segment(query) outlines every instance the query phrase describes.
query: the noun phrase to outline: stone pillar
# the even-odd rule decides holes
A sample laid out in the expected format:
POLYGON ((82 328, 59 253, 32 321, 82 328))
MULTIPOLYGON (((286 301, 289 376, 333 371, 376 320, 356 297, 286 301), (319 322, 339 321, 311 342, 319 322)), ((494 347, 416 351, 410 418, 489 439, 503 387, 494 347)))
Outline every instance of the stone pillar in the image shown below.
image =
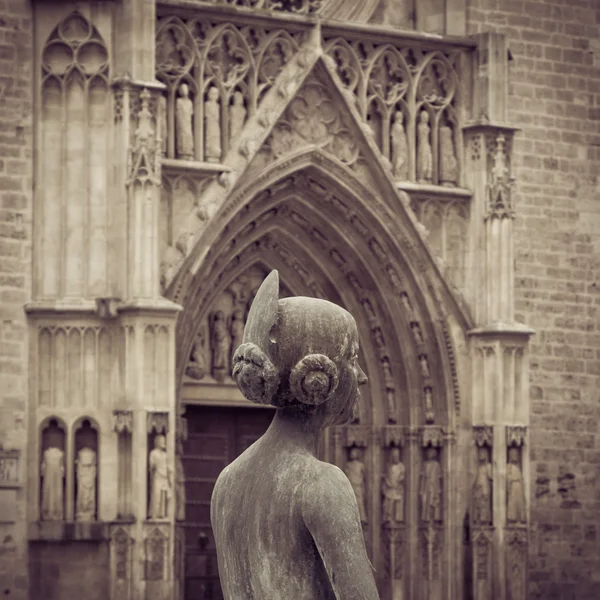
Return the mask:
POLYGON ((465 129, 466 171, 467 184, 473 191, 471 219, 471 248, 469 259, 472 286, 468 293, 474 310, 477 327, 471 331, 472 381, 472 423, 474 427, 471 500, 469 508, 473 559, 473 598, 525 599, 527 524, 529 461, 526 433, 529 417, 528 374, 528 342, 533 331, 514 319, 514 251, 513 224, 516 217, 513 204, 512 145, 516 130, 507 123, 508 93, 508 51, 505 38, 499 34, 476 35, 478 46, 476 57, 471 121, 465 129), (482 518, 481 494, 487 472, 491 478, 491 516, 482 518), (507 431, 520 431, 518 439, 507 438, 507 431), (489 453, 489 468, 483 466, 483 453, 489 453))
MULTIPOLYGON (((158 241, 158 216, 162 157, 157 96, 163 86, 154 79, 155 2, 151 0, 125 0, 115 3, 36 3, 37 46, 43 54, 40 70, 39 162, 35 245, 36 277, 32 302, 26 307, 29 316, 31 356, 37 372, 31 374, 29 490, 30 539, 56 540, 83 539, 97 543, 99 552, 94 568, 106 570, 104 596, 126 600, 147 600, 176 597, 175 546, 175 440, 177 417, 175 397, 175 323, 179 307, 160 296, 158 241), (78 490, 77 451, 92 444, 98 466, 93 483, 97 507, 92 522, 79 522, 75 506, 78 490), (46 449, 55 447, 54 457, 64 456, 64 472, 52 465, 56 496, 64 507, 63 515, 51 519, 39 509, 49 483, 47 465, 42 469, 41 458, 46 449), (65 55, 78 69, 62 69, 65 55), (150 509, 153 498, 158 508, 150 509)), ((61 578, 78 571, 61 564, 61 578)))

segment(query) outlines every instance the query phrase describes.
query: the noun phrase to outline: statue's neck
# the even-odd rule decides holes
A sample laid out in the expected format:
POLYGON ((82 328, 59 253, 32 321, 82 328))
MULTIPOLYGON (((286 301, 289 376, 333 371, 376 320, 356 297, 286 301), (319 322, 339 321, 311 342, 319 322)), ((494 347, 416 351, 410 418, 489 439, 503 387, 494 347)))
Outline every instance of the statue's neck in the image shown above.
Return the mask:
POLYGON ((319 442, 323 429, 323 425, 315 419, 313 415, 308 415, 297 408, 282 408, 277 410, 267 434, 269 437, 273 437, 274 441, 288 445, 292 445, 307 451, 316 456, 319 442))

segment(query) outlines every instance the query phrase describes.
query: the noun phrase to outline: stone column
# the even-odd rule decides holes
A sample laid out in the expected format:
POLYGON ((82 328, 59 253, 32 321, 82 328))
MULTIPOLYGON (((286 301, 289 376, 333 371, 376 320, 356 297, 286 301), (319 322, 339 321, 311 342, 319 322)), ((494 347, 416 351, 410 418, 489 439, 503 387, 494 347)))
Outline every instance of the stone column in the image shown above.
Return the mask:
MULTIPOLYGON (((526 555, 527 537, 527 520, 529 459, 526 435, 521 436, 517 451, 510 451, 511 444, 507 442, 507 430, 516 427, 525 433, 529 417, 527 342, 534 331, 514 319, 514 250, 513 227, 516 216, 513 203, 512 146, 516 130, 507 123, 508 99, 508 51, 505 38, 499 34, 479 34, 474 69, 474 83, 471 121, 465 129, 466 173, 467 184, 473 191, 469 263, 472 285, 469 293, 477 325, 471 332, 472 380, 472 422, 476 433, 486 432, 485 444, 490 451, 492 482, 492 516, 488 523, 474 521, 473 500, 470 509, 473 552, 473 594, 475 598, 487 597, 488 591, 494 598, 516 600, 525 599, 525 586, 513 583, 526 575, 506 566, 515 564, 514 554, 526 555), (523 492, 523 498, 511 500, 510 513, 518 512, 518 520, 508 518, 508 485, 523 492)), ((476 454, 474 450, 471 474, 473 483, 477 477, 476 454)), ((481 447, 480 440, 473 447, 481 447)), ((526 569, 526 560, 520 565, 526 569)))

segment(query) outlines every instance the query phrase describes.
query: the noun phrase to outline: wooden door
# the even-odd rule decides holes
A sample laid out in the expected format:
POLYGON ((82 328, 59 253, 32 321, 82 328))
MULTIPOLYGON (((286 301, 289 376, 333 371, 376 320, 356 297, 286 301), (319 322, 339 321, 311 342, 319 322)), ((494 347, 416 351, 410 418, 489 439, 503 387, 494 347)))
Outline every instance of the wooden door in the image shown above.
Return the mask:
POLYGON ((187 406, 186 413, 188 424, 188 438, 184 446, 183 464, 186 482, 186 516, 185 527, 186 549, 185 572, 185 600, 222 600, 223 596, 220 588, 214 540, 210 524, 210 501, 214 484, 220 472, 266 431, 274 415, 274 410, 257 408, 187 406))

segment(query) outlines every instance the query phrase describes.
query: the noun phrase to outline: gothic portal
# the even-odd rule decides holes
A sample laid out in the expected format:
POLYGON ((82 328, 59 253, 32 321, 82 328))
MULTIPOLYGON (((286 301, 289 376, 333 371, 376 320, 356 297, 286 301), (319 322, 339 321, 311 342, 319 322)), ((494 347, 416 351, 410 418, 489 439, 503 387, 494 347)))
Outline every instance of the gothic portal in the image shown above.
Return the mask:
MULTIPOLYGON (((218 472, 268 428, 273 412, 248 404, 232 383, 230 367, 255 292, 270 269, 279 269, 283 295, 306 295, 333 300, 356 316, 361 340, 361 362, 369 378, 355 422, 327 433, 320 454, 346 471, 357 496, 367 547, 384 600, 525 599, 529 474, 527 344, 532 331, 514 321, 511 146, 514 130, 506 121, 507 53, 503 36, 450 37, 449 8, 406 12, 377 2, 220 3, 132 2, 37 5, 39 144, 34 299, 28 306, 33 364, 30 421, 28 518, 31 550, 38 580, 49 578, 52 545, 69 539, 81 544, 79 560, 103 582, 97 593, 125 600, 220 598, 209 512, 210 493, 218 472), (449 28, 432 37, 413 30, 435 24, 442 12, 449 28)), ((70 589, 66 574, 59 577, 55 593, 70 589)))

